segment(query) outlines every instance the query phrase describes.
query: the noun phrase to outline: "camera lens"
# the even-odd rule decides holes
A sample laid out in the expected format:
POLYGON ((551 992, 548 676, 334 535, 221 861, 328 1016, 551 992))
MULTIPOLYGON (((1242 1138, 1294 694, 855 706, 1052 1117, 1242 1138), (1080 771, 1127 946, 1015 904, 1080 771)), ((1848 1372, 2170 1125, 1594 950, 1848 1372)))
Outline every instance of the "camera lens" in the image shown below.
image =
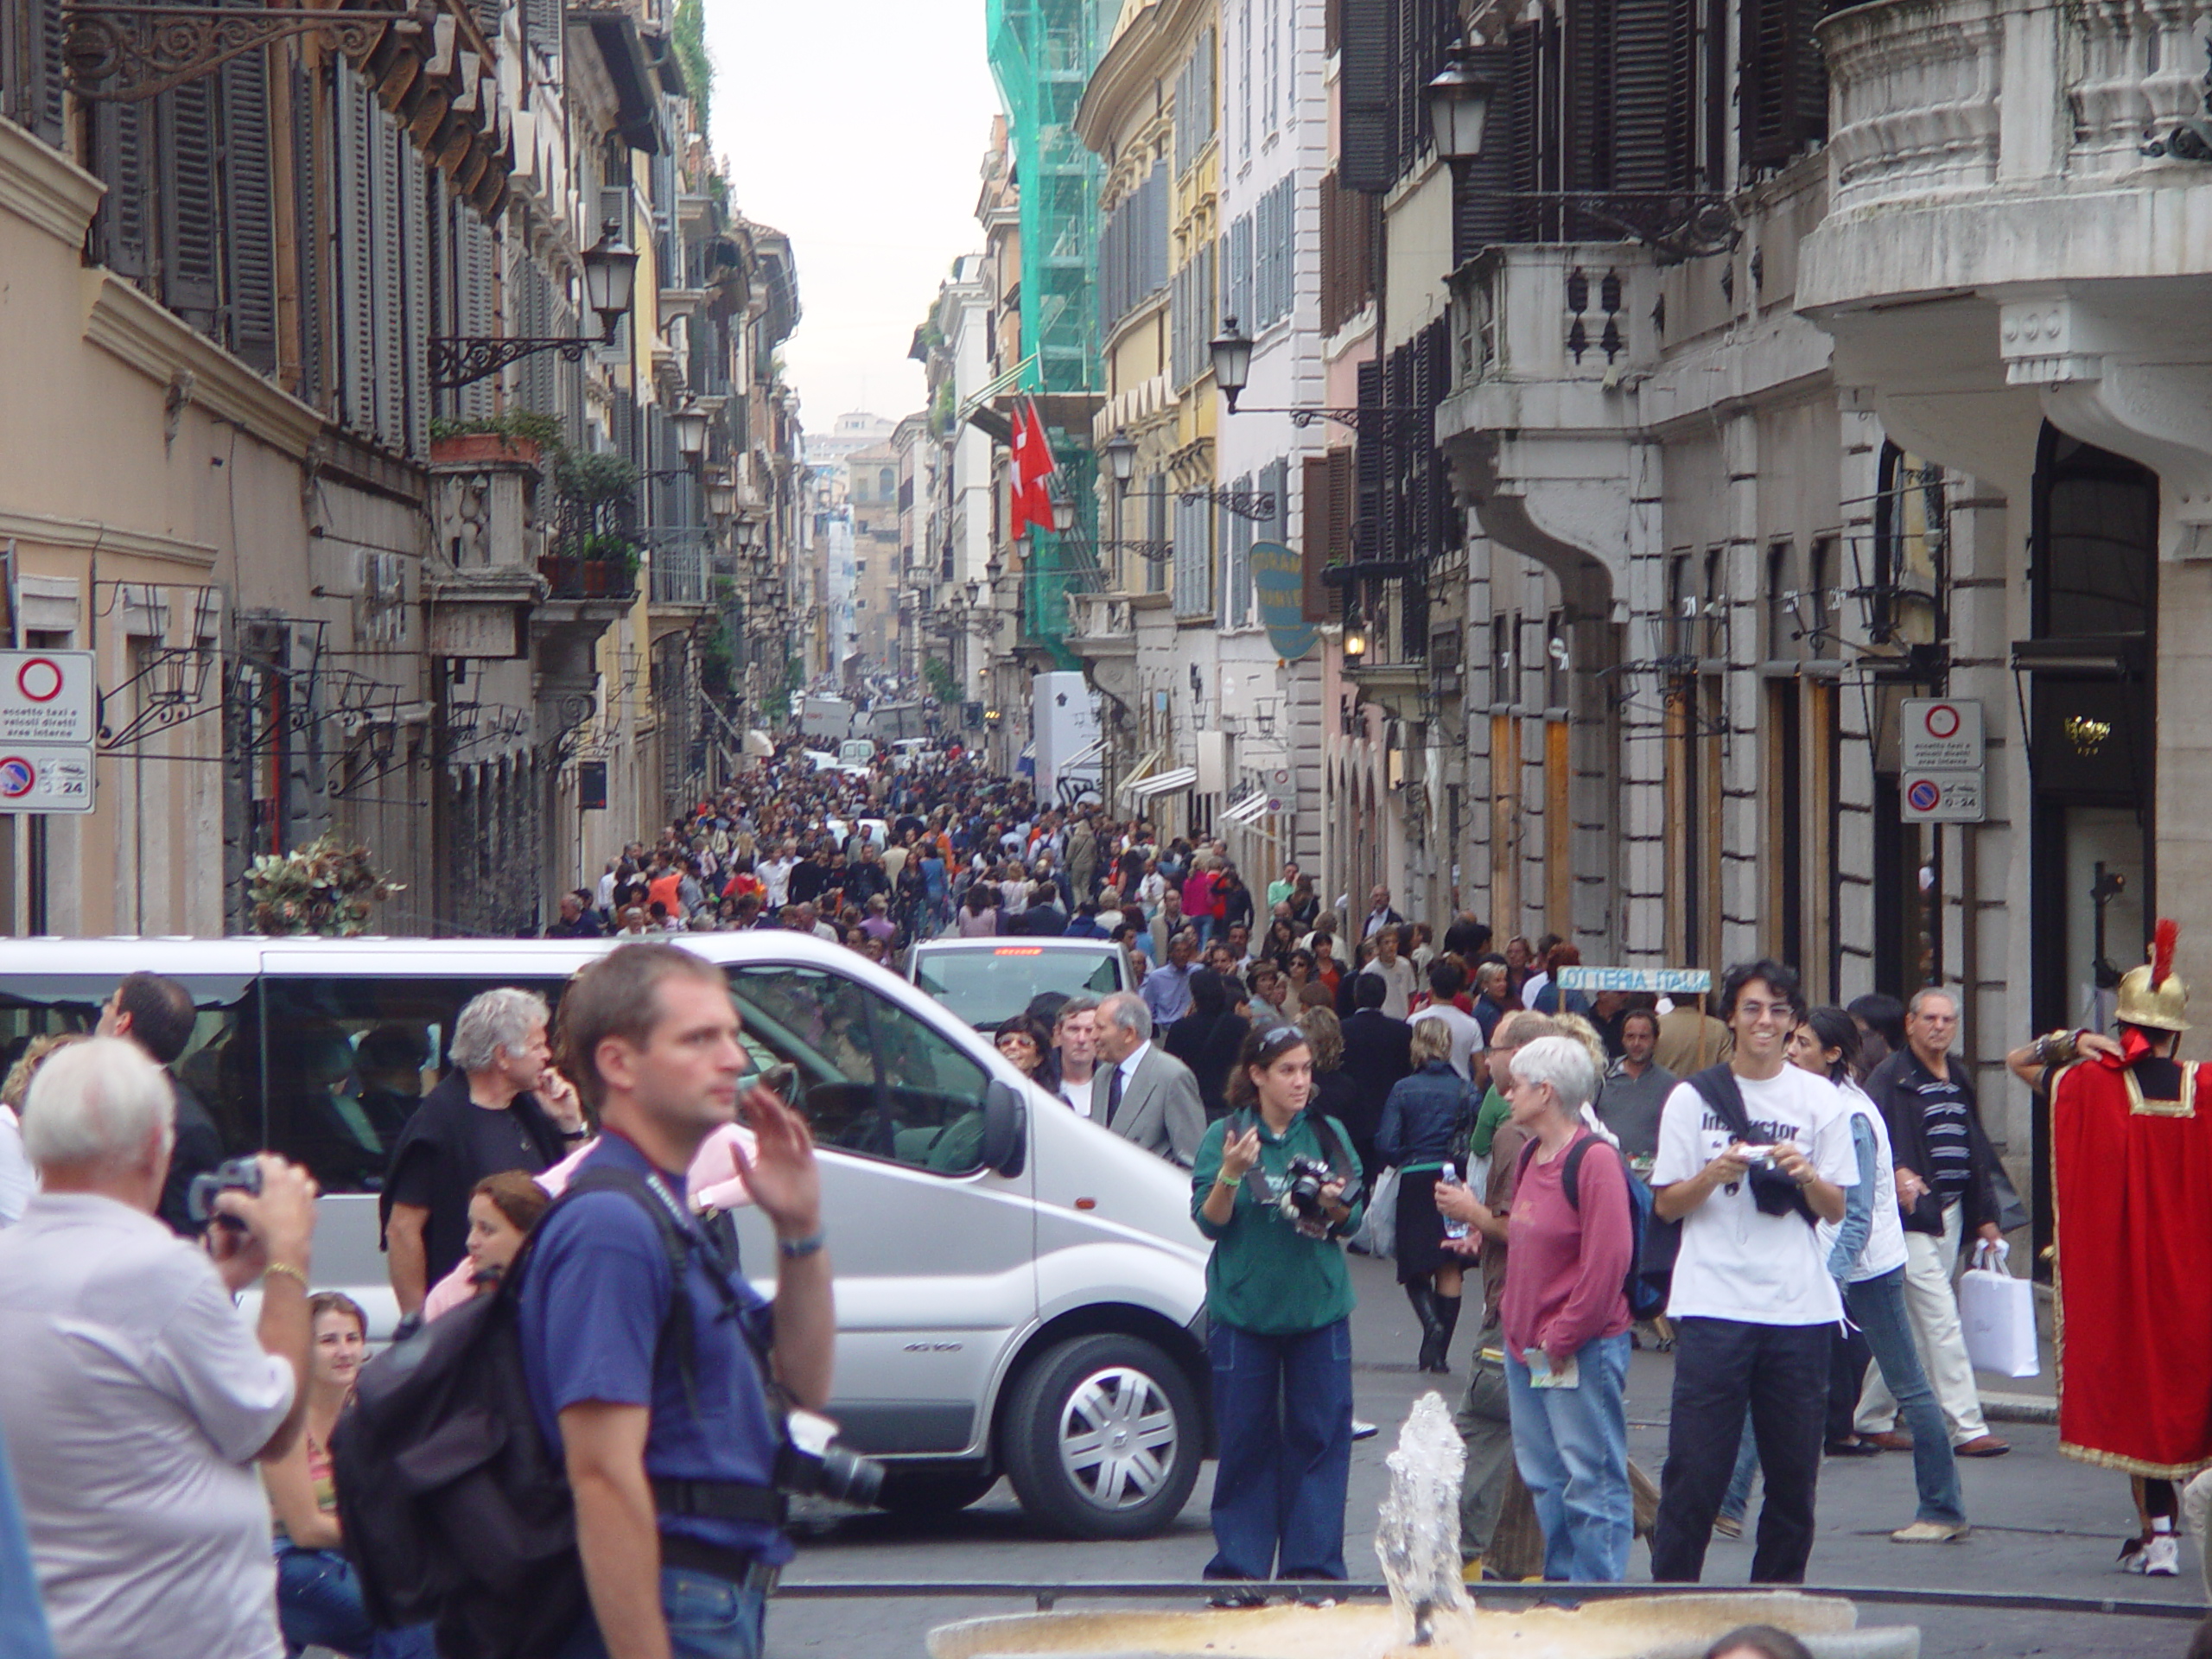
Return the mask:
POLYGON ((886 1469, 880 1462, 832 1446, 821 1456, 817 1488, 821 1496, 863 1507, 875 1507, 880 1497, 886 1469))

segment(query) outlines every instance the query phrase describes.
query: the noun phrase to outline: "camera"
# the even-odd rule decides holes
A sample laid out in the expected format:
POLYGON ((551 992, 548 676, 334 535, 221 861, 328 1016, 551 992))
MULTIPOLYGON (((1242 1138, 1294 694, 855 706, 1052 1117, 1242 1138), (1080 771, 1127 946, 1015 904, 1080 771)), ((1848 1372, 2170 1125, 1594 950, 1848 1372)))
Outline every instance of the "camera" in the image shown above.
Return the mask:
POLYGON ((1288 1163, 1286 1186, 1279 1203, 1282 1216, 1294 1223, 1326 1225, 1320 1195, 1323 1186, 1335 1179, 1334 1173, 1326 1163, 1304 1154, 1294 1154, 1288 1163))
POLYGON ((793 1409, 785 1415, 784 1440, 778 1452, 774 1472, 775 1489, 787 1496, 815 1496, 864 1507, 876 1505, 887 1471, 882 1462, 842 1449, 835 1444, 836 1425, 811 1412, 793 1409))
POLYGON ((249 1155, 227 1160, 213 1172, 193 1176, 187 1192, 187 1209, 188 1218, 196 1224, 218 1224, 244 1231, 244 1224, 234 1217, 214 1211, 213 1205, 217 1194, 227 1189, 257 1195, 262 1192, 262 1168, 257 1157, 249 1155))

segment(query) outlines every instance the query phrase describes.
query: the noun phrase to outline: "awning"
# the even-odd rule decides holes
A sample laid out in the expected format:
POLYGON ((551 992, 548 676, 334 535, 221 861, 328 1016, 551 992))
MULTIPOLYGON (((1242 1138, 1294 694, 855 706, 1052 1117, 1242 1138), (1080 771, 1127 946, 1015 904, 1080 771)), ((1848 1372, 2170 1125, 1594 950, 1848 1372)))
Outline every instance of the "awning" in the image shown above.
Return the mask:
POLYGON ((743 741, 744 752, 753 758, 772 759, 776 752, 773 740, 764 731, 755 728, 747 731, 743 741))
POLYGON ((1139 803, 1147 802, 1159 797, 1182 792, 1194 786, 1198 780, 1197 768, 1191 766, 1180 766, 1131 782, 1123 791, 1127 797, 1139 803))
POLYGON ((1149 752, 1122 781, 1118 792, 1123 804, 1135 806, 1141 799, 1135 792, 1138 783, 1152 773, 1166 756, 1165 745, 1149 752))
POLYGON ((1220 822, 1226 824, 1245 825, 1252 823, 1278 809, 1274 800, 1263 790, 1255 791, 1230 808, 1221 815, 1220 822))
POLYGON ((1064 776, 1084 770, 1095 770, 1103 753, 1104 740, 1101 737, 1059 764, 1058 772, 1064 776))

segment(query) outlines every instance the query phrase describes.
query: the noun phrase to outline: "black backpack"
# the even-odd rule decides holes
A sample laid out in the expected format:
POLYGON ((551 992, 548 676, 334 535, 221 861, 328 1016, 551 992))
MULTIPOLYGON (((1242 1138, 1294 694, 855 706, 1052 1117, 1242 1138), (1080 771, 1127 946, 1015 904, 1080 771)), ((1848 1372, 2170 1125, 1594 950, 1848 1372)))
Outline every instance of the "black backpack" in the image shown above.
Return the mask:
MULTIPOLYGON (((499 1287, 428 1323, 365 1366, 331 1437, 333 1472, 346 1551, 358 1569, 365 1608, 373 1624, 387 1630, 436 1620, 442 1650, 495 1659, 537 1659, 556 1653, 590 1612, 575 1535, 573 1500, 563 1463, 542 1434, 530 1399, 519 1331, 520 1294, 531 1254, 527 1243, 499 1287)), ((659 1340, 673 1344, 688 1387, 691 1377, 691 1309, 683 1283, 694 1251, 705 1251, 725 1289, 734 1242, 690 1224, 665 1186, 623 1169, 601 1166, 582 1171, 547 1214, 586 1192, 622 1191, 652 1215, 669 1254, 676 1287, 659 1340)), ((780 1501, 761 1488, 761 1509, 780 1510, 780 1501)))
MULTIPOLYGON (((1627 1189, 1631 1236, 1631 1255, 1622 1288, 1633 1319, 1647 1320, 1664 1313, 1669 1296, 1656 1278, 1645 1277, 1647 1239, 1655 1228, 1653 1192, 1646 1182, 1631 1170, 1615 1147, 1627 1189)), ((1603 1138, 1594 1134, 1580 1137, 1567 1151, 1561 1173, 1562 1191, 1571 1206, 1580 1213, 1579 1172, 1583 1158, 1603 1138)), ((1532 1138, 1520 1152, 1516 1183, 1524 1176, 1539 1144, 1532 1138)))

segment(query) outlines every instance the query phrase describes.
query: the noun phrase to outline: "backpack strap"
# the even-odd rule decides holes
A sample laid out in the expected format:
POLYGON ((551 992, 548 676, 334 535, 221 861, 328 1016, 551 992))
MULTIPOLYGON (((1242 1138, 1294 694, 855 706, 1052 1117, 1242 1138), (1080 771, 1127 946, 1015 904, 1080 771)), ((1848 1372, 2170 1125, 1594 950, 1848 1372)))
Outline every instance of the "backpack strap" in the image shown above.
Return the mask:
MULTIPOLYGON (((1562 1191, 1571 1207, 1580 1211, 1579 1169, 1583 1158, 1599 1137, 1592 1135, 1580 1135, 1567 1150, 1561 1169, 1562 1191)), ((1531 1136, 1518 1154, 1516 1178, 1517 1184, 1525 1175, 1541 1143, 1531 1136)))

